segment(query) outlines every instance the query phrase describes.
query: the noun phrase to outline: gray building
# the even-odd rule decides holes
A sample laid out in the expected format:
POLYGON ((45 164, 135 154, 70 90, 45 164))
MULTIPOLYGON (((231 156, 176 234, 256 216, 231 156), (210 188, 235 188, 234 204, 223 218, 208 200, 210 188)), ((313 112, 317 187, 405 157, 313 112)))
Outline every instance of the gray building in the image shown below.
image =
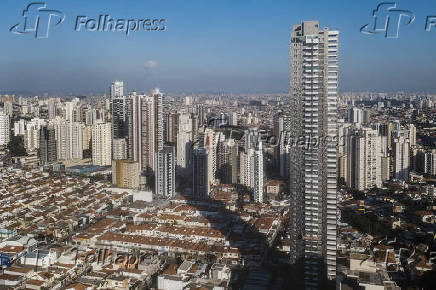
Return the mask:
POLYGON ((175 148, 171 146, 163 146, 162 150, 158 151, 156 155, 156 165, 155 194, 166 197, 174 196, 175 192, 175 148))
POLYGON ((192 167, 193 181, 193 196, 203 198, 208 196, 210 188, 208 177, 208 151, 204 148, 195 148, 192 155, 193 157, 192 167))
POLYGON ((55 134, 55 130, 53 127, 49 126, 44 126, 40 128, 39 149, 39 153, 40 163, 43 164, 51 163, 56 161, 57 159, 57 146, 55 134))

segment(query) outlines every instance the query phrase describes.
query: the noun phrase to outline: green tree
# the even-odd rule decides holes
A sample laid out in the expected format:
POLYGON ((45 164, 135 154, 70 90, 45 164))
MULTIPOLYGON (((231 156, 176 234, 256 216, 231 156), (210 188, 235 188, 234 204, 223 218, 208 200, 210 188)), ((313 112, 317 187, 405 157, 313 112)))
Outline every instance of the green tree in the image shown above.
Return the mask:
POLYGON ((27 156, 27 154, 26 150, 24 146, 24 140, 23 136, 13 136, 8 144, 8 146, 7 147, 12 157, 23 156, 27 156))

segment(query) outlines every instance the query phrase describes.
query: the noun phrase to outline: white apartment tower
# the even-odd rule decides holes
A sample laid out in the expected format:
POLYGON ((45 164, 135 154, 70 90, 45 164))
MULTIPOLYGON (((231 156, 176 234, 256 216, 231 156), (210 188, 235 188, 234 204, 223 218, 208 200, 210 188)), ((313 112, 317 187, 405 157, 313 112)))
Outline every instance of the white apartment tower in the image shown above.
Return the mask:
POLYGON ((346 159, 348 163, 346 167, 347 169, 347 176, 346 180, 349 187, 359 190, 369 189, 375 187, 381 187, 382 183, 381 137, 378 133, 378 131, 368 128, 359 128, 361 129, 350 130, 347 139, 347 157, 346 159))
POLYGON ((239 163, 240 173, 239 179, 239 183, 249 188, 254 188, 254 181, 253 177, 254 167, 254 149, 250 148, 240 153, 239 163))
POLYGON ((217 147, 217 141, 216 134, 214 130, 210 128, 206 128, 205 130, 204 137, 204 145, 208 152, 208 180, 210 184, 215 184, 216 159, 217 147))
POLYGON ((83 159, 83 129, 84 125, 82 123, 72 122, 68 122, 63 119, 59 118, 54 118, 51 122, 55 130, 56 141, 57 145, 57 160, 64 160, 83 159))
POLYGON ((123 160, 127 159, 127 146, 126 139, 122 138, 115 138, 117 139, 113 139, 112 144, 113 156, 113 160, 123 160))
POLYGON ((92 128, 92 159, 93 165, 108 166, 112 164, 112 150, 111 146, 112 138, 112 128, 111 123, 95 123, 92 128))
POLYGON ((259 142, 257 132, 245 131, 245 151, 239 154, 239 183, 253 190, 254 201, 262 203, 264 200, 264 179, 263 156, 262 142, 259 142))
POLYGON ((291 136, 296 136, 301 140, 305 141, 303 146, 300 142, 290 148, 291 237, 291 263, 304 264, 304 282, 306 287, 311 288, 320 287, 321 280, 320 275, 333 279, 336 277, 336 241, 337 219, 337 188, 336 184, 337 168, 336 138, 337 133, 338 63, 338 31, 326 28, 320 29, 318 21, 306 21, 301 24, 293 26, 290 46, 291 64, 290 73, 291 95, 290 120, 292 125, 290 129, 291 136))
POLYGON ((10 120, 8 115, 1 111, 0 112, 0 147, 3 146, 7 146, 10 140, 10 120))
POLYGON ((184 113, 180 114, 179 118, 177 138, 177 165, 181 170, 185 172, 189 172, 190 167, 191 163, 192 149, 192 144, 193 136, 192 129, 193 131, 192 120, 190 114, 184 113))
POLYGON ((408 126, 409 130, 409 134, 410 146, 412 147, 416 146, 416 128, 413 124, 409 124, 408 126))
POLYGON ((114 81, 111 85, 110 90, 110 94, 111 98, 122 97, 124 94, 124 85, 123 81, 114 81))
POLYGON ((263 155, 262 142, 258 142, 258 146, 254 152, 253 165, 253 172, 254 194, 254 198, 255 202, 258 202, 263 203, 264 201, 264 176, 263 159, 263 155))
POLYGON ((139 121, 141 133, 138 139, 140 142, 140 147, 137 154, 140 158, 141 170, 148 173, 153 173, 155 169, 155 163, 156 159, 155 155, 156 149, 156 113, 155 106, 156 106, 154 98, 150 96, 142 96, 140 102, 141 104, 140 121, 139 121))
POLYGON ((394 171, 394 178, 405 181, 409 181, 409 165, 410 161, 409 158, 410 143, 409 139, 403 136, 394 139, 393 149, 394 155, 393 154, 394 161, 393 159, 394 171))

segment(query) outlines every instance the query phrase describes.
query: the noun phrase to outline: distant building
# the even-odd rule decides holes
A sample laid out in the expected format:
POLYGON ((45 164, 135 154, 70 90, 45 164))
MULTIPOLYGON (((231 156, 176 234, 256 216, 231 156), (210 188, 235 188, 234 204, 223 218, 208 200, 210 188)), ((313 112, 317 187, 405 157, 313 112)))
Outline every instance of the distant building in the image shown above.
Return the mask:
POLYGON ((409 124, 408 126, 409 130, 409 134, 410 146, 412 147, 416 146, 416 128, 413 124, 409 124))
POLYGON ((209 184, 216 184, 215 180, 215 176, 217 165, 217 136, 216 132, 212 129, 210 128, 206 128, 204 134, 204 146, 206 150, 207 148, 208 154, 208 178, 209 184))
POLYGON ((263 202, 264 198, 264 191, 263 184, 264 176, 263 159, 262 144, 260 141, 257 148, 248 148, 243 152, 240 153, 239 174, 240 174, 239 183, 253 190, 254 198, 255 202, 263 202))
POLYGON ((354 129, 350 130, 347 139, 347 176, 346 180, 348 186, 354 189, 361 190, 369 189, 373 187, 381 187, 382 182, 381 173, 381 138, 378 133, 378 131, 368 128, 362 128, 358 129, 354 129))
POLYGON ((192 155, 193 157, 192 165, 193 171, 192 170, 193 186, 193 195, 197 197, 207 197, 209 193, 210 189, 210 185, 209 183, 207 171, 208 167, 208 151, 204 148, 195 148, 192 155))
POLYGON ((219 179, 221 184, 236 184, 238 175, 238 147, 236 143, 233 139, 225 139, 223 134, 221 135, 221 139, 218 143, 217 152, 217 168, 216 175, 217 179, 219 179))
POLYGON ((120 97, 113 97, 111 101, 112 105, 111 107, 112 111, 112 130, 113 138, 117 139, 120 138, 125 138, 127 135, 126 112, 127 102, 127 98, 122 96, 118 96, 120 97))
POLYGON ((178 122, 178 114, 176 113, 167 113, 165 117, 166 117, 165 124, 165 141, 171 143, 175 143, 177 142, 178 122))
POLYGON ((0 146, 7 146, 10 140, 10 120, 8 115, 1 111, 0 112, 0 146))
POLYGON ((157 152, 156 159, 157 157, 156 164, 155 194, 166 197, 170 197, 175 195, 175 148, 171 146, 164 146, 163 149, 157 152))
POLYGON ((155 166, 156 152, 162 149, 164 138, 163 95, 157 88, 148 95, 140 95, 133 92, 127 96, 117 96, 112 99, 112 130, 114 141, 118 143, 113 145, 115 158, 119 159, 121 154, 122 141, 117 139, 126 139, 126 157, 130 160, 139 162, 141 170, 149 175, 155 174, 155 166))
POLYGON ((39 145, 39 153, 40 163, 43 164, 51 163, 56 161, 57 159, 57 149, 55 133, 55 129, 51 126, 44 126, 40 128, 39 145))
POLYGON ((140 163, 127 160, 113 160, 112 163, 112 183, 120 188, 126 188, 137 189, 139 186, 139 177, 140 173, 139 164, 140 163))
POLYGON ((122 81, 115 81, 111 84, 110 91, 110 96, 111 98, 122 97, 124 94, 124 82, 122 81))
POLYGON ((83 145, 82 149, 84 150, 88 150, 90 149, 90 145, 92 137, 92 126, 90 126, 86 125, 85 127, 84 125, 82 132, 83 136, 82 138, 83 140, 82 145, 83 145))
POLYGON ((410 163, 409 157, 410 143, 409 139, 405 138, 402 135, 401 137, 394 139, 393 146, 393 158, 394 158, 393 162, 394 168, 394 177, 399 180, 408 181, 409 179, 409 161, 410 163))
POLYGON ((112 145, 113 151, 113 160, 122 160, 127 159, 127 146, 126 139, 122 138, 115 138, 117 139, 113 139, 112 145))
POLYGON ((190 114, 180 114, 178 120, 177 147, 177 165, 180 171, 184 173, 186 172, 190 172, 191 166, 192 149, 193 135, 193 126, 192 119, 190 114))
POLYGON ((349 108, 348 121, 349 123, 356 124, 368 124, 370 121, 370 114, 368 110, 367 110, 354 107, 350 109, 349 108))
POLYGON ((264 174, 263 159, 263 155, 262 142, 259 142, 258 147, 254 152, 253 168, 254 190, 254 201, 262 203, 264 200, 264 174))
POLYGON ((111 123, 98 123, 92 126, 92 159, 93 165, 108 166, 112 164, 112 147, 111 149, 112 136, 111 123))
POLYGON ((83 129, 84 125, 82 123, 74 122, 68 122, 62 119, 55 119, 56 121, 52 122, 55 132, 57 144, 57 160, 64 160, 83 159, 83 129))

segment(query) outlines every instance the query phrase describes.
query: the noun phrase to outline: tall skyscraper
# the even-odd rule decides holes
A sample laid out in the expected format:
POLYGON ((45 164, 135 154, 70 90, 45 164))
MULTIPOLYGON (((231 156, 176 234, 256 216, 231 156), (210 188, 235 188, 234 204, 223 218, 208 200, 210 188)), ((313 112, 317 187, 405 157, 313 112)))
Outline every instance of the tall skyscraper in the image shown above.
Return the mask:
POLYGON ((163 95, 160 91, 160 90, 156 88, 156 89, 152 90, 150 94, 153 99, 154 105, 154 132, 155 152, 157 152, 163 149, 164 143, 164 125, 163 102, 163 95))
POLYGON ((156 170, 155 193, 158 195, 165 197, 170 197, 174 196, 175 192, 175 148, 171 146, 163 146, 162 150, 158 151, 156 157, 156 170))
POLYGON ((112 165, 112 149, 111 145, 112 139, 112 132, 111 123, 98 123, 93 125, 92 130, 92 159, 93 165, 108 166, 112 165))
POLYGON ((112 149, 113 157, 112 155, 113 160, 123 160, 127 159, 127 150, 126 139, 122 138, 115 138, 117 139, 112 139, 112 149))
POLYGON ((409 124, 408 127, 409 131, 409 135, 410 145, 412 147, 416 146, 416 128, 413 124, 409 124))
POLYGON ((348 122, 354 124, 362 124, 363 122, 363 110, 359 108, 355 107, 353 107, 349 109, 348 114, 348 122))
POLYGON ((259 142, 259 136, 257 130, 246 130, 245 133, 245 150, 239 154, 239 168, 240 178, 239 183, 249 188, 253 191, 253 195, 254 201, 259 202, 264 202, 264 179, 263 156, 262 142, 259 142))
POLYGON ((217 150, 217 165, 216 176, 219 180, 221 184, 236 184, 238 175, 238 147, 236 143, 233 139, 225 139, 224 134, 221 134, 221 138, 218 143, 217 150))
POLYGON ((82 136, 83 141, 82 144, 83 145, 82 149, 84 150, 88 150, 90 149, 90 145, 92 137, 92 126, 89 126, 87 125, 83 127, 82 134, 83 138, 82 136))
POLYGON ((193 191, 194 197, 204 198, 208 196, 210 190, 210 186, 207 173, 208 165, 208 151, 204 148, 194 148, 192 155, 193 159, 192 164, 193 191))
POLYGON ((110 90, 110 94, 111 98, 122 97, 124 94, 124 85, 123 81, 114 81, 111 85, 110 90))
POLYGON ((39 144, 39 153, 40 163, 43 164, 51 163, 57 160, 57 150, 56 141, 55 130, 52 126, 48 125, 50 126, 45 126, 41 127, 40 131, 39 144))
POLYGON ((126 115, 126 111, 127 101, 126 97, 120 96, 122 97, 116 97, 112 98, 112 130, 113 138, 117 139, 118 138, 124 138, 127 136, 126 115))
POLYGON ((154 172, 155 168, 156 144, 156 132, 155 134, 156 126, 156 107, 154 98, 149 96, 145 96, 141 98, 141 115, 140 128, 141 132, 140 139, 140 147, 139 154, 141 161, 141 170, 150 174, 154 172))
POLYGON ((24 133, 24 145, 28 153, 36 150, 39 149, 39 145, 40 129, 44 124, 45 126, 45 121, 41 119, 33 119, 33 120, 27 123, 26 130, 24 133))
POLYGON ((175 143, 177 142, 178 122, 178 114, 176 113, 167 113, 165 117, 166 117, 165 127, 166 125, 165 134, 165 141, 171 143, 175 143))
POLYGON ((47 103, 48 116, 48 119, 52 119, 56 117, 56 104, 55 99, 49 99, 47 103))
POLYGON ((249 188, 254 188, 254 180, 253 176, 254 168, 254 149, 250 148, 240 153, 239 164, 240 177, 239 178, 239 183, 249 188))
POLYGON ((57 148, 57 160, 62 160, 83 159, 83 124, 75 122, 73 123, 64 121, 64 120, 54 119, 58 121, 53 123, 55 129, 57 148))
POLYGON ((254 152, 253 169, 254 191, 254 200, 257 202, 263 203, 264 201, 264 176, 263 159, 263 155, 262 142, 259 142, 257 147, 255 151, 254 152))
POLYGON ((436 176, 436 149, 434 149, 432 150, 424 153, 423 164, 424 169, 423 172, 431 175, 436 176))
POLYGON ((182 173, 190 172, 191 168, 192 147, 193 137, 192 128, 193 130, 192 121, 190 114, 184 113, 179 116, 178 120, 179 122, 178 126, 177 141, 177 165, 179 169, 182 173))
POLYGON ((217 165, 216 161, 217 155, 217 135, 215 131, 213 129, 209 128, 205 128, 204 133, 204 147, 207 149, 208 153, 208 178, 209 184, 215 184, 215 174, 217 165))
POLYGON ((409 179, 409 164, 410 160, 409 156, 410 152, 410 143, 409 139, 403 136, 399 136, 399 137, 394 139, 393 144, 393 156, 394 178, 399 180, 408 181, 409 179))
POLYGON ((326 276, 330 279, 336 278, 336 239, 337 217, 337 191, 336 182, 337 170, 336 149, 337 123, 338 73, 338 31, 325 28, 320 30, 319 21, 306 21, 299 25, 293 26, 290 49, 291 61, 290 77, 291 87, 291 116, 291 135, 305 141, 303 146, 296 144, 290 147, 290 155, 291 233, 291 263, 298 263, 302 262, 304 266, 304 279, 306 287, 320 287, 321 279, 320 275, 326 276))
POLYGON ((382 136, 386 136, 387 140, 386 142, 387 144, 387 148, 388 150, 392 150, 392 139, 393 123, 389 122, 382 124, 379 126, 379 131, 382 136))
MULTIPOLYGON (((112 130, 114 139, 126 139, 126 153, 129 160, 139 162, 141 171, 152 176, 155 172, 155 163, 157 151, 163 147, 164 124, 163 111, 163 95, 157 88, 148 95, 140 95, 134 92, 126 96, 118 96, 112 99, 112 130)), ((116 155, 114 151, 114 157, 120 158, 119 150, 116 155)), ((120 149, 114 143, 113 149, 120 149)), ((117 145, 121 145, 123 141, 117 141, 117 145)))
POLYGON ((10 140, 10 121, 9 116, 5 113, 1 111, 0 112, 0 146, 7 146, 10 140))

